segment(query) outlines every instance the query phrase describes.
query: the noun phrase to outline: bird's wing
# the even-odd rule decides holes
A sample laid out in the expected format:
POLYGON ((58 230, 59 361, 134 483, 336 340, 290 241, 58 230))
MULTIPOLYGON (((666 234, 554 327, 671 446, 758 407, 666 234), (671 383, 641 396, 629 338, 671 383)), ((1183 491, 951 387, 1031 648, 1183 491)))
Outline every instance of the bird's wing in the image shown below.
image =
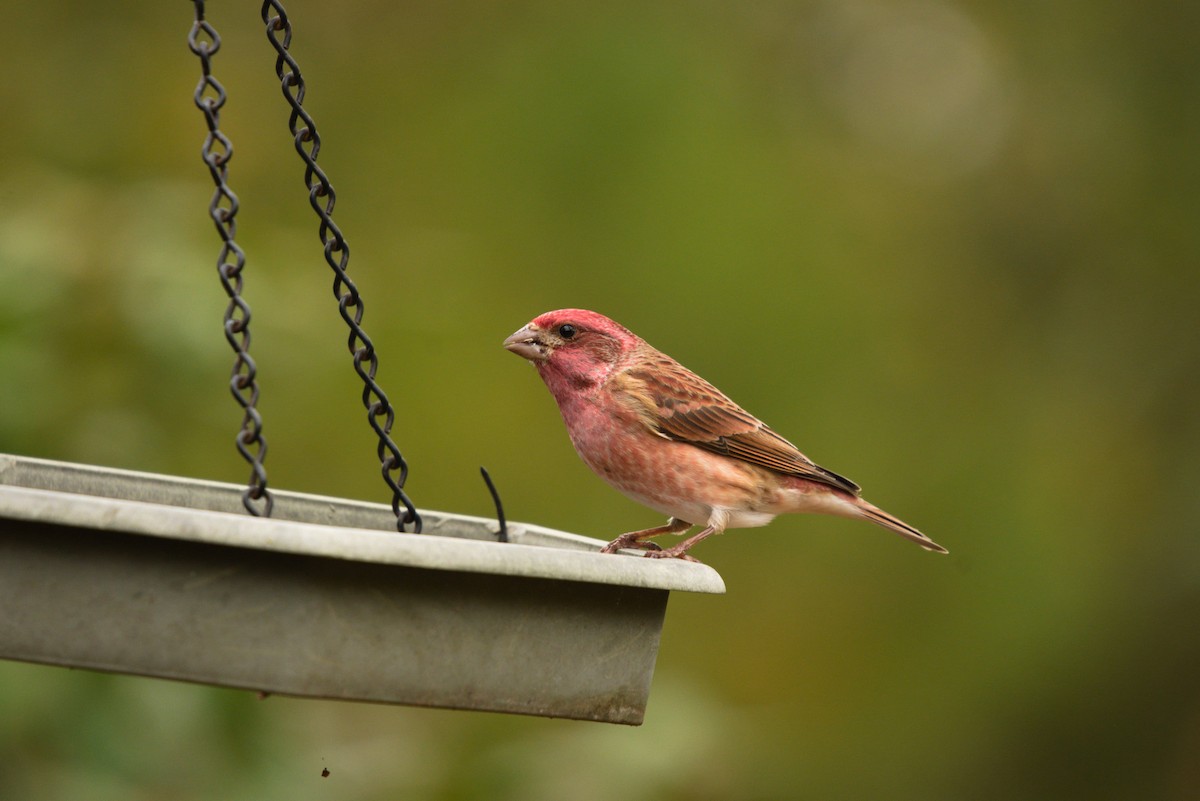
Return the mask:
POLYGON ((857 484, 814 463, 789 442, 731 400, 712 385, 663 353, 653 351, 623 371, 622 382, 627 393, 641 408, 646 423, 659 435, 786 474, 822 483, 856 495, 861 491, 857 484))

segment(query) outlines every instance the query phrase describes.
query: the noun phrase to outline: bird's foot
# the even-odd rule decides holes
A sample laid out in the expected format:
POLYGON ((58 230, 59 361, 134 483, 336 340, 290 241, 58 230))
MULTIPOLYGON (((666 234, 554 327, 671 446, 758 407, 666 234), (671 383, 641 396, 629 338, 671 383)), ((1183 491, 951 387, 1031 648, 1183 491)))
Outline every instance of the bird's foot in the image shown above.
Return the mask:
POLYGON ((624 548, 631 548, 654 552, 661 550, 661 547, 656 543, 646 540, 640 540, 633 536, 642 532, 632 532, 618 537, 606 545, 601 549, 601 553, 613 554, 624 548))
POLYGON ((677 546, 667 549, 660 549, 646 552, 643 556, 651 558, 660 558, 658 559, 673 558, 696 563, 702 563, 698 559, 686 553, 686 549, 677 546))
POLYGON ((633 548, 648 551, 647 555, 656 554, 662 550, 660 546, 650 541, 649 538, 664 534, 678 534, 692 527, 691 523, 675 518, 671 518, 666 525, 623 534, 618 537, 603 547, 600 553, 614 553, 623 548, 633 548))

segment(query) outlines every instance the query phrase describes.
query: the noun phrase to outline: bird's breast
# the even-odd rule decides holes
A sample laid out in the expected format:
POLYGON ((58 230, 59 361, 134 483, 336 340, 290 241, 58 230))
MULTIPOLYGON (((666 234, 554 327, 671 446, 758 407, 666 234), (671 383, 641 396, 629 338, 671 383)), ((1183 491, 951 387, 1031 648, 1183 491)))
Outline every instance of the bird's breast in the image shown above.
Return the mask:
POLYGON ((634 411, 619 404, 607 404, 602 395, 559 405, 574 447, 586 465, 612 486, 636 501, 667 515, 698 524, 707 523, 716 508, 729 513, 728 527, 748 527, 765 525, 774 517, 780 504, 778 477, 768 471, 741 461, 709 452, 689 444, 668 439, 650 430, 634 411))

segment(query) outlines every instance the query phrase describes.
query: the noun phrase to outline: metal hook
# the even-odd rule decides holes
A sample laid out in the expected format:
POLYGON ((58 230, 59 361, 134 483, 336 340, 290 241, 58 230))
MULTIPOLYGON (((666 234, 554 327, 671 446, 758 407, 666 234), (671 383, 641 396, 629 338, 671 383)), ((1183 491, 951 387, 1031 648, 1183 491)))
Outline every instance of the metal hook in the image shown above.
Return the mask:
POLYGON ((492 497, 496 510, 498 522, 500 527, 497 533, 498 537, 498 542, 505 543, 509 542, 508 537, 506 520, 501 500, 497 490, 488 472, 485 467, 481 466, 480 472, 485 482, 492 497))

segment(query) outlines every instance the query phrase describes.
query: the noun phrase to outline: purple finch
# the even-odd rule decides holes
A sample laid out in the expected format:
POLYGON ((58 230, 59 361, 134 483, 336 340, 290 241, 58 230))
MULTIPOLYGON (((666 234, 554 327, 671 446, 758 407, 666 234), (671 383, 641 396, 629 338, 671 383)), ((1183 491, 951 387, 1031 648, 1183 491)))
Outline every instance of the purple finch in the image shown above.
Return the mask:
POLYGON ((568 309, 543 313, 504 341, 505 348, 532 362, 556 401, 576 451, 588 467, 629 498, 671 517, 666 525, 620 535, 602 550, 608 554, 627 547, 643 549, 648 557, 693 559, 686 552, 699 542, 726 529, 763 526, 781 513, 820 513, 867 520, 888 529, 930 551, 946 553, 945 549, 911 526, 862 499, 859 485, 812 462, 797 448, 700 377, 614 321, 592 311, 568 309), (665 550, 648 539, 666 533, 680 534, 700 524, 703 530, 665 550))

